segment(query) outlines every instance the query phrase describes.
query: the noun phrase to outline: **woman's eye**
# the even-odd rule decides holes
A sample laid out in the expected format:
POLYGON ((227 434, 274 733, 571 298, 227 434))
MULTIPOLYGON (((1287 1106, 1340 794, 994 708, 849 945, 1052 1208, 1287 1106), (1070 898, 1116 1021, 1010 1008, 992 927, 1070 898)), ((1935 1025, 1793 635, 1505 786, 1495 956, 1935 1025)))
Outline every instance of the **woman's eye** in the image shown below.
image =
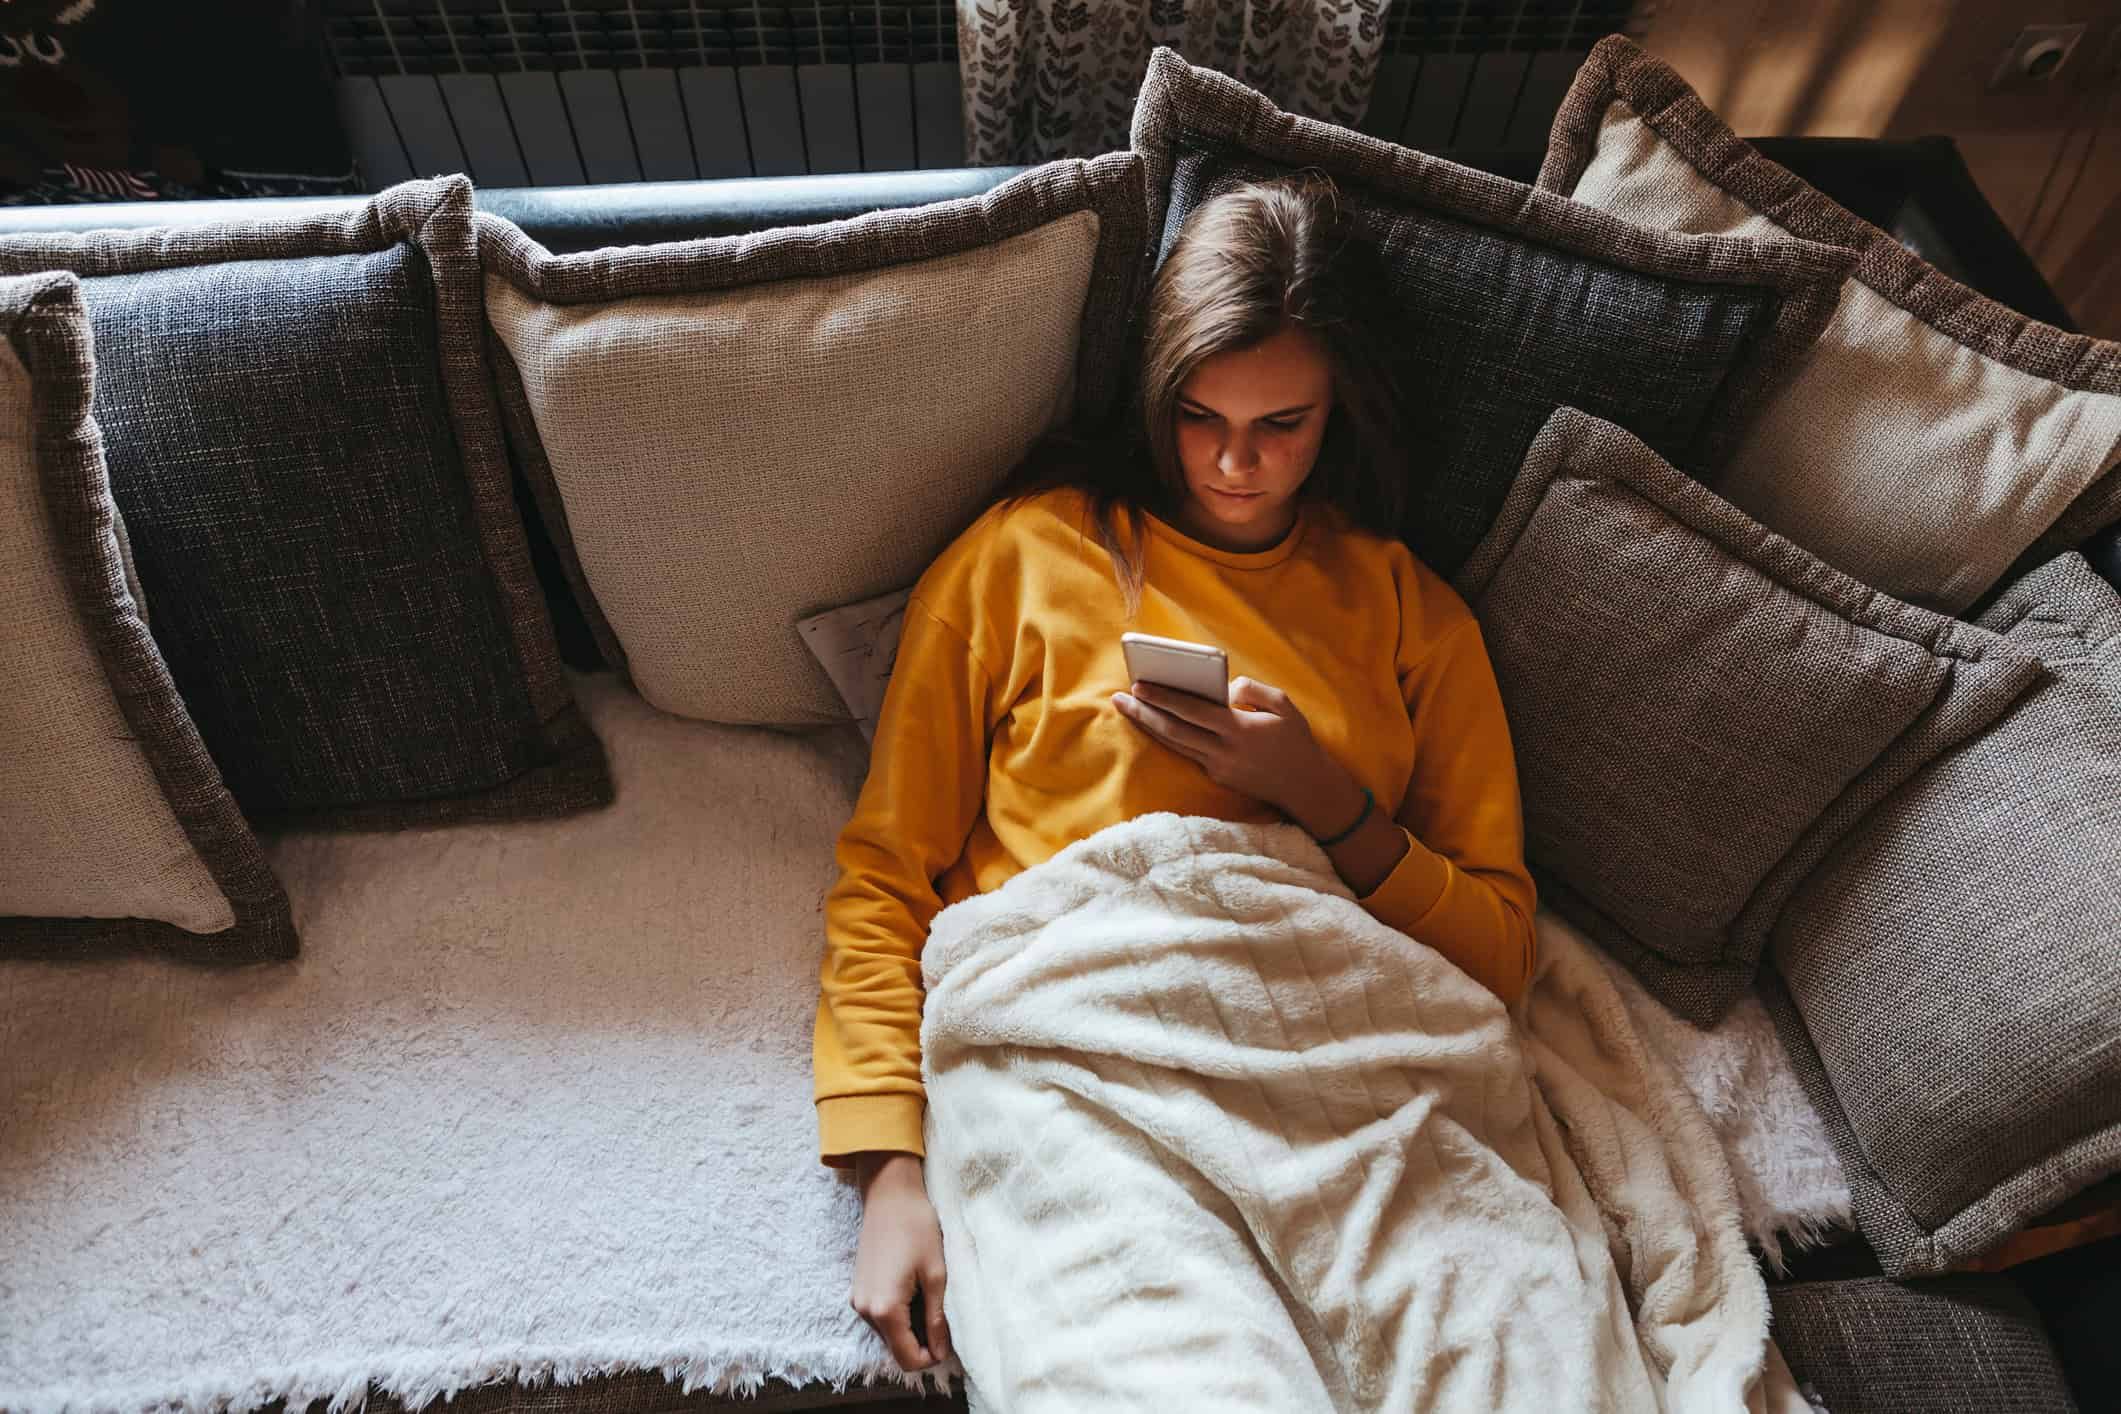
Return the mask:
MULTIPOLYGON (((1180 406, 1177 413, 1180 418, 1189 422, 1202 423, 1221 420, 1219 414, 1180 406)), ((1294 430, 1302 425, 1304 420, 1302 414, 1290 419, 1264 419, 1260 425, 1279 431, 1287 431, 1294 430)))

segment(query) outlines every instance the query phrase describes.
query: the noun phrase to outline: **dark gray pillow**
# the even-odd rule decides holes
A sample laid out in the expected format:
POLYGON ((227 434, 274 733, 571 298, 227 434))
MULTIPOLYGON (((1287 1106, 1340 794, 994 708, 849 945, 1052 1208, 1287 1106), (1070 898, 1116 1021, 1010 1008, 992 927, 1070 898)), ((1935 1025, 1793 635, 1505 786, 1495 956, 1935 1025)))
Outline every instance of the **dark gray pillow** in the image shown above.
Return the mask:
POLYGON ((1652 232, 1526 186, 1277 109, 1267 98, 1214 71, 1188 66, 1173 50, 1157 49, 1136 106, 1132 146, 1146 159, 1152 234, 1159 264, 1190 211, 1230 186, 1310 168, 1331 175, 1342 189, 1354 230, 1383 263, 1382 315, 1403 361, 1412 438, 1407 471, 1414 489, 1402 537, 1440 574, 1452 576, 1492 521, 1534 435, 1556 406, 1578 406, 1630 428, 1661 454, 1693 472, 1716 467, 1755 407, 1784 380, 1830 317, 1854 254, 1826 245, 1652 232))
POLYGON ((1800 1385, 1834 1414, 2075 1414, 2077 1406, 2040 1316, 2013 1281, 2001 1276, 1956 1276, 1906 1284, 1877 1277, 1770 1285, 1771 1334, 1800 1385))
POLYGON ((2014 584, 1980 622, 2047 665, 2045 680, 1984 732, 1938 758, 1883 800, 1797 888, 1773 933, 1769 1006, 1847 1170, 1859 1224, 1890 1273, 1939 1272, 1975 1256, 2082 1189, 2121 1170, 2121 633, 2121 597, 2072 552, 2014 584))
POLYGON ((1549 902, 1616 954, 1664 1004, 1696 1023, 1711 1024, 1749 987, 1771 926, 1791 888, 1870 805, 1939 753, 1989 725, 2040 673, 2039 663, 1990 631, 1886 598, 1767 531, 1659 457, 1634 435, 1578 410, 1561 409, 1542 428, 1494 526, 1455 582, 1479 618, 1509 715, 1525 806, 1527 857, 1549 902))
POLYGON ((0 270, 63 268, 80 273, 98 350, 94 406, 160 652, 235 799, 253 819, 373 825, 559 813, 610 799, 607 768, 565 682, 515 506, 485 352, 470 185, 461 177, 398 186, 345 215, 151 231, 12 238, 0 242, 0 270))

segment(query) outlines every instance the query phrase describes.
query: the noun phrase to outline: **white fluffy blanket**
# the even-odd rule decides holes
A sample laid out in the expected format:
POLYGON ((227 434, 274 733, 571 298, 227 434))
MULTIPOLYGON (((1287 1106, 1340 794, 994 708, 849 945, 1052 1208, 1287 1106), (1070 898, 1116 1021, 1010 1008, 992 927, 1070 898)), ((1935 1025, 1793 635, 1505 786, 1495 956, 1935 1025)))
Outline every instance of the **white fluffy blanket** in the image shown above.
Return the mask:
POLYGON ((1301 830, 1156 814, 1115 826, 936 918, 924 958, 929 1188, 943 1221, 950 1280, 947 1308, 976 1409, 1493 1410, 1805 1410, 1766 1335, 1768 1310, 1722 1153, 1694 1101, 1635 1031, 1610 976, 1578 941, 1553 929, 1521 1020, 1432 950, 1371 919, 1301 830))

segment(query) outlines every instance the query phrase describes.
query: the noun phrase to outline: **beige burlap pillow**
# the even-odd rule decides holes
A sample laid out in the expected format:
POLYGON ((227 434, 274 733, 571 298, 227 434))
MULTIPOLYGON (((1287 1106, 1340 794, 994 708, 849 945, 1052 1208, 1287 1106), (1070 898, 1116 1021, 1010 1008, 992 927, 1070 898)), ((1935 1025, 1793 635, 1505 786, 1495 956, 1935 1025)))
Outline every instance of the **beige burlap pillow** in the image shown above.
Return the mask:
POLYGON ((103 944, 148 945, 202 957, 236 960, 292 955, 296 941, 286 898, 205 749, 136 608, 90 401, 94 344, 75 275, 54 273, 0 279, 0 619, 0 680, 0 944, 9 953, 71 957, 103 944))
POLYGON ((1037 167, 982 195, 810 227, 554 257, 504 220, 480 217, 488 318, 506 355, 497 359, 511 433, 603 652, 652 704, 678 715, 723 722, 792 725, 846 722, 850 714, 796 629, 807 616, 912 583, 1042 432, 1071 418, 1103 416, 1121 387, 1125 327, 1140 280, 1144 212, 1139 159, 1120 154, 1037 167))
POLYGON ((1711 484, 1724 499, 1851 575, 1903 599, 1951 613, 1973 605, 2011 570, 2073 547, 2121 515, 2121 345, 2042 325, 1956 282, 1735 136, 1673 69, 1616 35, 1593 48, 1558 115, 1538 185, 1651 229, 1712 234, 1797 236, 1862 252, 1833 317, 1793 377, 1770 397, 1711 484))

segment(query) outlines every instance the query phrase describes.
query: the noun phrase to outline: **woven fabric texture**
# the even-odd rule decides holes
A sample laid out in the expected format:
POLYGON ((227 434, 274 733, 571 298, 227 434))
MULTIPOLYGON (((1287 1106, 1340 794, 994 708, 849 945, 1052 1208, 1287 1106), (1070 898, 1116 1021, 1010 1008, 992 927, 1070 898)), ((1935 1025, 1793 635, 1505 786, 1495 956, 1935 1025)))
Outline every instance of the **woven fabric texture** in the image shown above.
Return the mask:
POLYGON ((1040 167, 978 197, 753 235, 554 257, 498 217, 479 217, 488 317, 503 351, 496 361, 521 459, 606 657, 658 708, 698 720, 795 726, 849 721, 848 710, 797 632, 800 619, 905 586, 975 516, 987 493, 1048 427, 1104 415, 1123 384, 1122 347, 1142 246, 1140 163, 1128 154, 1040 167))
POLYGON ((2012 1281, 1994 1276, 1958 1276, 1907 1283, 1877 1278, 1770 1285, 1771 1335, 1801 1385, 1834 1414, 2076 1414, 2077 1407, 2039 1315, 2012 1281))
POLYGON ((1686 237, 1653 232, 1510 181, 1282 111, 1236 81, 1158 50, 1136 107, 1132 145, 1147 161, 1151 227, 1159 263, 1190 211, 1231 186, 1307 168, 1325 172, 1342 188, 1354 232, 1383 264, 1386 330, 1400 358, 1412 423, 1407 474, 1414 488, 1403 537, 1439 574, 1454 575, 1493 519, 1540 424, 1558 406, 1577 406, 1627 427, 1668 459, 1692 471, 1712 472, 1761 400, 1781 381, 1823 327, 1853 256, 1836 248, 1797 241, 1686 237))
POLYGON ((95 407, 158 641, 205 741, 247 814, 310 824, 391 825, 471 817, 551 814, 608 800, 609 775, 566 689, 517 516, 484 347, 469 182, 456 178, 394 187, 348 218, 249 223, 199 229, 12 238, 0 243, 0 268, 55 265, 79 271, 101 350, 95 407))
POLYGON ((0 639, 0 780, 0 950, 73 957, 106 946, 146 945, 204 958, 236 960, 289 955, 296 945, 286 898, 209 758, 139 614, 127 578, 97 428, 91 416, 93 341, 76 276, 52 273, 0 279, 0 614, 9 626, 0 639))
POLYGON ((1746 512, 1848 572, 1897 596, 1951 613, 1965 610, 2012 571, 2040 563, 2121 518, 2121 344, 2066 332, 2021 315, 1951 279, 1736 137, 1669 66, 1616 35, 1595 47, 1558 114, 1540 186, 1655 230, 1752 236, 1796 235, 1862 252, 1832 319, 1800 369, 1766 404, 1711 485, 1746 512))
POLYGON ((1788 890, 1877 798, 1932 757, 1992 722, 2041 670, 2033 657, 2004 650, 1997 634, 1880 596, 1755 524, 1613 424, 1564 408, 1543 427, 1496 523, 1455 582, 1480 621, 1511 721, 1525 804, 1527 853, 1550 903, 1614 952, 1666 1006, 1701 1025, 1717 1020, 1745 991, 1788 890))
POLYGON ((1941 1271, 1975 1256, 2082 1189, 2121 1170, 2121 949, 2121 597, 2072 552, 2013 586, 1982 621, 2046 664, 2047 676, 1987 730, 1926 767, 1881 802, 1795 891, 1774 933, 1771 954, 1782 984, 1777 1022, 1848 1169, 1859 1222, 1889 1272, 1941 1271))

